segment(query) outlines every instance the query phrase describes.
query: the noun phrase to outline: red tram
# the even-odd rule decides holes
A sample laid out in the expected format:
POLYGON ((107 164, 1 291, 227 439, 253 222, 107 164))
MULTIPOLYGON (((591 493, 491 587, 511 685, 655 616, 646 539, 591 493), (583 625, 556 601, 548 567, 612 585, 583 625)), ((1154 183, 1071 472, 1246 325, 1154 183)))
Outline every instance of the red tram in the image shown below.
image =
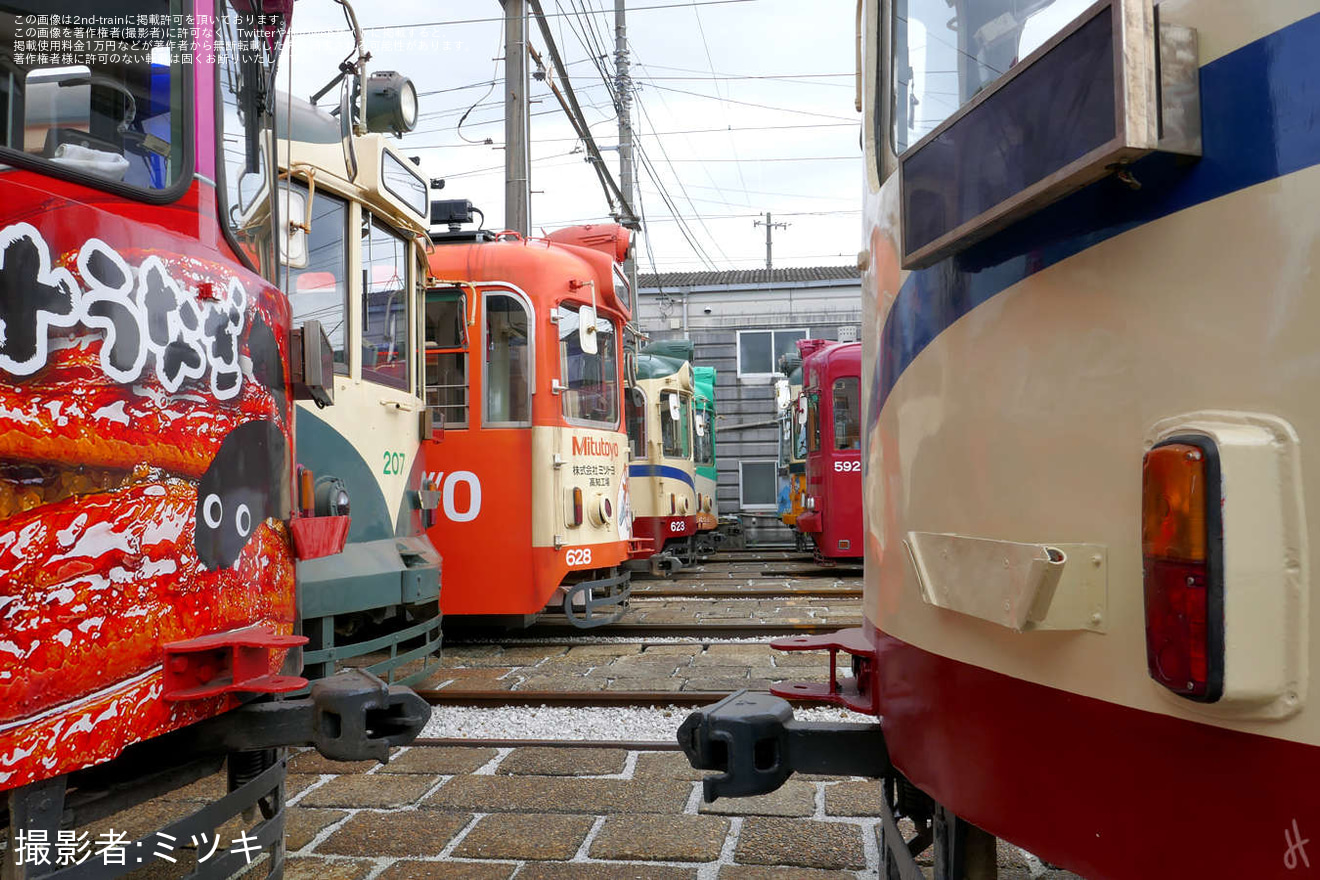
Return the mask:
POLYGON ((775 686, 776 694, 821 699, 873 717, 864 725, 797 722, 787 700, 744 692, 685 720, 679 739, 695 765, 724 772, 705 780, 706 797, 770 792, 797 770, 881 778, 881 877, 980 880, 997 876, 996 837, 1091 880, 1289 878, 1316 872, 1320 809, 1312 781, 1320 777, 1320 617, 1311 551, 1320 545, 1320 360, 1317 356, 1320 165, 1320 3, 1224 3, 1217 0, 862 0, 856 20, 865 184, 862 295, 866 416, 864 624, 850 631, 776 641, 781 650, 825 650, 852 665, 821 682, 775 686), (923 869, 914 857, 929 846, 934 865, 923 869))
POLYGON ((861 343, 833 343, 825 340, 809 339, 796 342, 802 357, 803 395, 806 405, 805 509, 796 519, 795 528, 812 539, 817 560, 826 563, 841 559, 860 558, 862 551, 862 510, 861 439, 862 417, 860 401, 861 343))
POLYGON ((623 613, 631 578, 622 568, 632 535, 627 473, 628 442, 622 428, 623 329, 631 314, 629 288, 619 268, 628 248, 629 232, 617 225, 582 226, 558 231, 543 239, 525 239, 516 234, 458 231, 470 218, 471 204, 440 201, 432 222, 449 223, 453 231, 433 234, 425 323, 427 403, 437 427, 423 444, 424 468, 439 495, 437 522, 427 533, 444 559, 444 585, 440 600, 446 622, 493 622, 523 626, 545 611, 561 611, 576 625, 587 627, 609 623, 623 613))
MULTIPOLYGON (((5 876, 27 876, 20 840, 48 840, 228 766, 230 794, 168 827, 175 838, 206 832, 259 805, 262 817, 250 836, 276 877, 282 871, 284 744, 314 743, 332 758, 386 757, 389 745, 415 736, 427 710, 414 695, 353 672, 313 685, 312 696, 272 701, 261 696, 304 690, 297 623, 297 559, 334 551, 326 519, 300 515, 294 496, 294 398, 328 389, 312 375, 328 350, 318 325, 291 328, 288 298, 275 286, 277 251, 270 83, 293 3, 2 1, 0 9, 0 347, 0 741, 0 807, 8 825, 5 876), (26 48, 27 24, 64 22, 71 38, 93 18, 116 29, 98 39, 113 51, 69 60, 26 48), (140 35, 117 32, 131 20, 140 35)), ((42 877, 116 876, 127 871, 94 860, 88 865, 30 867, 42 877)), ((218 879, 242 868, 249 853, 221 853, 188 876, 218 879)))

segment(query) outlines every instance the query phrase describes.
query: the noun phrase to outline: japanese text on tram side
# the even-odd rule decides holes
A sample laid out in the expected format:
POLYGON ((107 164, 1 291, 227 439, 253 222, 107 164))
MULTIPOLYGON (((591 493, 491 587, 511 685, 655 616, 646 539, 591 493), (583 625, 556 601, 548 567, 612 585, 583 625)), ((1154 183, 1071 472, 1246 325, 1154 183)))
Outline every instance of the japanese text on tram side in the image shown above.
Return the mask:
POLYGON ((611 479, 618 473, 614 464, 587 464, 585 465, 573 465, 572 470, 573 476, 588 476, 588 485, 594 487, 608 487, 611 483, 611 479))
MULTIPOLYGON (((145 858, 155 858, 174 863, 178 861, 178 850, 195 850, 197 863, 204 863, 217 856, 222 840, 219 834, 202 833, 191 835, 187 841, 162 831, 155 832, 154 840, 130 842, 128 834, 109 830, 90 840, 88 832, 79 833, 74 830, 57 830, 53 839, 46 829, 20 829, 15 836, 14 865, 19 866, 43 866, 62 867, 82 864, 90 859, 99 860, 102 864, 123 866, 142 863, 145 858)), ((261 850, 258 838, 240 830, 239 836, 231 840, 227 853, 241 854, 249 865, 261 850)))
POLYGON ((237 396, 242 380, 239 351, 247 298, 241 282, 231 278, 226 291, 210 290, 204 304, 172 276, 159 256, 149 256, 134 268, 115 250, 98 239, 88 239, 77 253, 77 269, 87 288, 82 289, 70 270, 53 264, 48 246, 37 228, 22 222, 0 230, 0 371, 23 377, 37 372, 47 363, 50 335, 79 326, 106 334, 100 354, 102 369, 114 381, 125 384, 140 381, 150 360, 160 384, 172 394, 186 381, 202 379, 209 371, 211 391, 218 400, 237 396))

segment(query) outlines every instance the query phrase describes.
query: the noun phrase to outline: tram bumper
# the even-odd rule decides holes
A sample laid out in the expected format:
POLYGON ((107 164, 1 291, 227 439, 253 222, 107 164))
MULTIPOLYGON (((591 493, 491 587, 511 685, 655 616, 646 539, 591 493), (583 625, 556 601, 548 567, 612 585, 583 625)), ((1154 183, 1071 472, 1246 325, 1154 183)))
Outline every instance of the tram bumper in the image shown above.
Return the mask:
POLYGON ((314 746, 325 757, 339 761, 372 760, 387 762, 390 748, 408 744, 417 737, 429 719, 432 707, 411 689, 398 685, 390 686, 366 670, 356 669, 339 673, 314 683, 308 696, 248 704, 192 727, 186 733, 198 751, 241 751, 304 745, 314 746))
POLYGON ((780 788, 794 772, 875 777, 887 775, 892 768, 880 723, 796 722, 793 709, 786 700, 767 693, 735 692, 714 705, 692 712, 679 728, 677 740, 694 769, 721 771, 703 780, 704 799, 710 803, 721 797, 741 797, 768 793, 780 788))

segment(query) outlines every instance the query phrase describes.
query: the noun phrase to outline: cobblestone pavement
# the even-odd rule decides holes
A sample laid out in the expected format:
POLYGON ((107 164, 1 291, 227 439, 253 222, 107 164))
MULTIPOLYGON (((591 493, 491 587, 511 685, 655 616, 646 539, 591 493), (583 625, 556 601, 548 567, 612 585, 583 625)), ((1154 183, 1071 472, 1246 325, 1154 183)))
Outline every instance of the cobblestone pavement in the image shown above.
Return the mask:
MULTIPOLYGON (((292 757, 289 766, 286 880, 760 880, 848 880, 879 877, 879 785, 871 781, 828 777, 794 777, 775 794, 706 804, 700 800, 700 774, 689 767, 681 753, 592 748, 417 746, 396 751, 388 765, 336 763, 309 751, 292 757)), ((224 777, 218 774, 133 811, 132 817, 111 817, 108 828, 162 821, 223 793, 224 777)), ((197 854, 183 845, 177 863, 156 862, 133 874, 134 880, 168 880, 182 876, 197 854)), ((1000 845, 1000 880, 1029 880, 1026 863, 1018 850, 1000 845)), ((1045 880, 1077 879, 1062 871, 1048 871, 1045 880)))
POLYGON ((742 688, 765 690, 774 682, 786 680, 825 680, 828 676, 828 654, 823 652, 786 653, 774 651, 765 643, 675 643, 653 644, 613 642, 582 645, 458 645, 443 649, 439 671, 418 688, 451 690, 608 691, 730 691, 742 688))

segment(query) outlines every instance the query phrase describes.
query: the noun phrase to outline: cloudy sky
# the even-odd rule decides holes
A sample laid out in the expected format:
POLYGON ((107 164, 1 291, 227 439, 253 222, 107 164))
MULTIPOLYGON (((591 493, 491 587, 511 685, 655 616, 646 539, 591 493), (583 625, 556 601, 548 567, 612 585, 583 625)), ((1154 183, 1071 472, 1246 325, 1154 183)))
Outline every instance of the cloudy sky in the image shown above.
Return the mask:
MULTIPOLYGON (((640 271, 755 268, 765 265, 765 228, 752 225, 768 211, 789 226, 772 230, 775 267, 851 264, 858 249, 862 171, 859 147, 860 116, 853 111, 853 0, 694 0, 628 0, 628 33, 635 93, 633 124, 643 156, 639 157, 640 206, 648 233, 638 252, 640 271)), ((444 197, 469 199, 485 213, 487 228, 503 229, 503 66, 502 7, 498 1, 389 4, 357 0, 355 5, 372 57, 369 70, 397 70, 412 79, 421 97, 419 126, 399 143, 404 154, 420 156, 425 175, 447 179, 444 197)), ((607 219, 607 201, 562 111, 544 83, 532 83, 532 231, 607 219)), ((580 102, 601 148, 617 145, 617 118, 600 70, 614 75, 614 0, 541 0, 580 102)), ((352 46, 340 7, 331 0, 298 0, 291 42, 281 63, 281 85, 306 98, 329 79, 352 46)), ((532 44, 550 64, 539 29, 531 21, 532 44)), ((618 180, 618 153, 605 151, 604 157, 618 180)))

